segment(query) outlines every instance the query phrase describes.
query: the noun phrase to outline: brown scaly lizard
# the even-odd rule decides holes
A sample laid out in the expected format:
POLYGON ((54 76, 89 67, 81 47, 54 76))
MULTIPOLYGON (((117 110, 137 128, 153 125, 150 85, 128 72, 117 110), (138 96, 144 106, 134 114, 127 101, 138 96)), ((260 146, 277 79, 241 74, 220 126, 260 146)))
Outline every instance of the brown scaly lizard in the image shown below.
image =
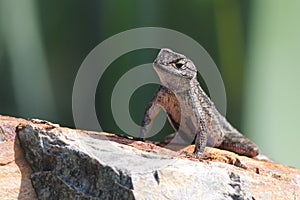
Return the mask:
POLYGON ((145 140, 150 129, 152 122, 160 110, 164 109, 167 114, 167 118, 174 129, 181 138, 190 144, 195 138, 195 145, 194 156, 201 158, 206 146, 210 146, 231 151, 241 155, 252 157, 259 155, 259 149, 254 143, 244 136, 237 130, 219 113, 214 104, 201 88, 199 83, 196 78, 197 74, 197 70, 194 64, 190 59, 183 55, 172 51, 172 50, 164 48, 159 53, 153 64, 153 66, 160 79, 161 84, 155 96, 146 109, 142 125, 141 134, 141 138, 145 140))

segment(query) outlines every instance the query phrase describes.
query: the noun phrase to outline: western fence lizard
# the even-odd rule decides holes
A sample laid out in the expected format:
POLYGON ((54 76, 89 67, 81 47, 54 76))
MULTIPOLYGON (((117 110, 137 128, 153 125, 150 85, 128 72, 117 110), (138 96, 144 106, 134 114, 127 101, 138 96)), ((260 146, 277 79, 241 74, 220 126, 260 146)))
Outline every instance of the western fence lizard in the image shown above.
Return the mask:
POLYGON ((254 143, 244 136, 238 131, 219 113, 214 104, 201 88, 197 78, 197 70, 194 64, 190 59, 183 55, 172 51, 172 50, 164 48, 159 53, 153 64, 153 66, 160 79, 161 84, 155 96, 146 109, 142 124, 141 137, 145 140, 151 127, 152 122, 160 110, 164 109, 167 114, 168 120, 176 132, 186 141, 190 143, 195 139, 195 148, 194 153, 196 157, 201 157, 206 146, 217 147, 221 149, 229 150, 241 155, 245 155, 249 157, 256 157, 259 153, 259 149, 254 143))

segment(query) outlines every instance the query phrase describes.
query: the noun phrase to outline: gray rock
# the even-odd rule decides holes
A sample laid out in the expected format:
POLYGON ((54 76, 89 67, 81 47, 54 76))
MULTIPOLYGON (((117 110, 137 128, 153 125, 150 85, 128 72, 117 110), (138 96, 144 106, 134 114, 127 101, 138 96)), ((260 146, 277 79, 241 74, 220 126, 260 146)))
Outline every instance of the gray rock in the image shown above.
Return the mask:
POLYGON ((253 188, 260 179, 257 174, 245 170, 232 165, 220 162, 197 162, 172 156, 172 153, 154 153, 142 151, 131 146, 111 141, 104 134, 79 131, 68 129, 56 128, 48 130, 33 127, 29 125, 17 131, 21 144, 25 151, 25 156, 33 170, 32 179, 32 183, 35 189, 39 199, 261 199, 270 197, 268 193, 254 193, 253 188), (248 173, 252 173, 253 176, 249 177, 248 173))

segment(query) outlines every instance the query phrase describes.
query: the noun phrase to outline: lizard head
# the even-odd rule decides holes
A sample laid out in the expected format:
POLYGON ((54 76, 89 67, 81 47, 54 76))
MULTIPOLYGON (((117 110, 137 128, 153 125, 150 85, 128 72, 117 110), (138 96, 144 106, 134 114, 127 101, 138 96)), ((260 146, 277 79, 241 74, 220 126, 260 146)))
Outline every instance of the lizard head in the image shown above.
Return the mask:
POLYGON ((191 87, 191 83, 196 79, 197 71, 196 67, 190 59, 183 55, 166 48, 162 48, 159 53, 153 64, 153 66, 160 79, 162 85, 174 91, 174 92, 188 89, 191 87))

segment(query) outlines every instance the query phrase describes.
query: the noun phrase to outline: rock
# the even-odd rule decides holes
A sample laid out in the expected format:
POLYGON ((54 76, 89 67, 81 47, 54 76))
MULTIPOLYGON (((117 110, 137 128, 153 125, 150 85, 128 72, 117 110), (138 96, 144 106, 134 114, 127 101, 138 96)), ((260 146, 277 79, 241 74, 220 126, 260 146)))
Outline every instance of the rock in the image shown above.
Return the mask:
MULTIPOLYGON (((20 123, 10 124, 17 127, 17 134, 26 158, 33 171, 22 172, 22 179, 15 178, 15 182, 22 180, 26 177, 28 181, 31 172, 31 181, 39 199, 296 199, 300 198, 300 171, 283 165, 256 160, 226 151, 213 148, 206 148, 203 159, 199 160, 189 157, 187 152, 192 152, 194 146, 190 146, 178 154, 173 151, 159 147, 153 144, 137 141, 111 134, 77 130, 54 126, 44 121, 39 124, 24 120, 20 123)), ((22 151, 16 151, 16 143, 11 140, 13 148, 7 147, 14 152, 1 155, 0 163, 13 163, 16 156, 22 157, 22 151)), ((9 192, 1 193, 5 190, 9 191, 8 187, 1 185, 4 181, 0 180, 0 197, 9 192)), ((7 141, 0 143, 1 150, 8 145, 7 141)), ((19 174, 11 171, 8 177, 19 174)), ((16 165, 20 171, 25 170, 16 165)), ((0 179, 4 173, 1 169, 0 179)), ((2 123, 0 118, 0 128, 2 123)))
POLYGON ((30 178, 32 171, 25 159, 22 148, 20 146, 18 139, 15 140, 15 131, 18 124, 21 123, 27 122, 26 120, 9 117, 4 116, 0 116, 0 138, 3 138, 2 142, 0 142, 0 195, 1 199, 13 199, 32 200, 37 199, 36 194, 32 186, 30 178))

